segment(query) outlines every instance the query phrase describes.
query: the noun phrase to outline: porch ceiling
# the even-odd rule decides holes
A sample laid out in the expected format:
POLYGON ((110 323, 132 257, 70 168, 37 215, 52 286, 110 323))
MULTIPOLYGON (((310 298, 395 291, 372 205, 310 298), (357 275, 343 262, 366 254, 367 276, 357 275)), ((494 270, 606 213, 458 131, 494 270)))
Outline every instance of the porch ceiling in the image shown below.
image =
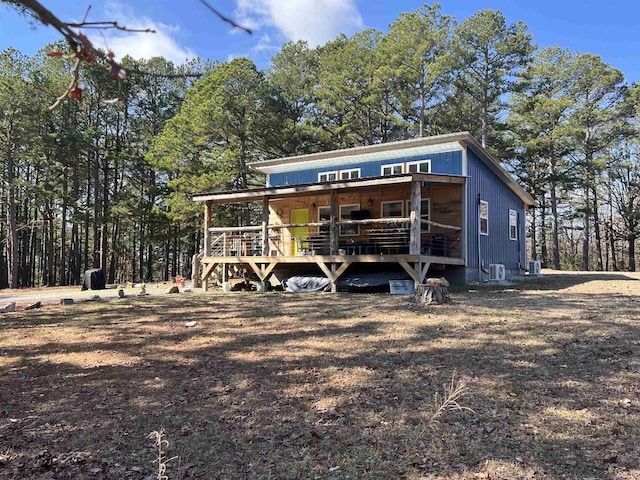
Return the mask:
POLYGON ((447 184, 462 184, 466 183, 466 177, 461 176, 434 174, 413 173, 400 175, 339 181, 327 183, 315 183, 274 187, 269 187, 245 190, 193 195, 191 200, 216 203, 237 203, 263 200, 266 197, 270 199, 278 199, 326 193, 333 191, 351 191, 379 187, 387 185, 409 184, 413 181, 421 181, 424 185, 447 184))

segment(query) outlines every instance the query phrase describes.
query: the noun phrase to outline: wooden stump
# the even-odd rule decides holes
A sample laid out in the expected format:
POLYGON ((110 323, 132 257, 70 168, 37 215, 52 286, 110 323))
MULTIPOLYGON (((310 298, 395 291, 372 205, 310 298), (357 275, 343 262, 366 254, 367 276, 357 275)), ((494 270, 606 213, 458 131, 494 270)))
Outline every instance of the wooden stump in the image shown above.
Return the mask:
POLYGON ((426 284, 421 284, 417 286, 414 296, 414 303, 425 305, 450 303, 451 299, 448 292, 449 283, 443 279, 429 279, 426 284))

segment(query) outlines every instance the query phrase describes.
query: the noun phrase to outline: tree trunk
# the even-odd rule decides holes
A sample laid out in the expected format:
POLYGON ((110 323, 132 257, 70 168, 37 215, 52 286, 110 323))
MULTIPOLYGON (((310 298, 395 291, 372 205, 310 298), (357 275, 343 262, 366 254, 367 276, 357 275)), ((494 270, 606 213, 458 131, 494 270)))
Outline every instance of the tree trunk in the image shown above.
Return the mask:
MULTIPOLYGON (((0 289, 8 288, 8 259, 7 252, 4 248, 1 256, 0 254, 0 289)), ((6 224, 0 224, 0 241, 2 245, 7 245, 6 224)), ((0 202, 0 218, 8 218, 6 207, 6 202, 0 202)), ((6 198, 6 192, 3 183, 0 183, 0 198, 6 198)))
POLYGON ((593 221, 595 238, 596 246, 596 271, 603 271, 603 263, 602 244, 600 224, 599 217, 599 207, 596 188, 594 187, 592 192, 593 194, 593 221))
POLYGON ((609 243, 611 251, 611 269, 614 271, 619 271, 619 267, 618 262, 616 249, 615 234, 612 223, 609 223, 608 228, 608 233, 609 243))
POLYGON ((420 138, 424 137, 425 133, 425 113, 426 109, 425 100, 425 96, 422 88, 420 92, 419 105, 419 136, 420 138))
POLYGON ((589 268, 590 230, 589 205, 590 205, 589 198, 589 189, 585 189, 585 193, 586 197, 585 200, 584 225, 583 233, 584 235, 583 241, 582 260, 582 270, 588 272, 589 268))
POLYGON ((111 240, 111 249, 107 279, 107 283, 111 284, 116 283, 116 273, 118 261, 118 258, 116 254, 116 247, 118 240, 120 220, 116 219, 113 226, 111 240))
POLYGON ((15 201, 15 188, 13 184, 15 173, 15 167, 12 153, 9 149, 7 156, 7 248, 8 288, 18 288, 18 243, 17 220, 16 218, 17 212, 15 201))
POLYGON ((552 240, 553 250, 552 254, 553 258, 553 268, 559 271, 560 267, 559 236, 559 227, 557 203, 557 186, 555 181, 552 181, 550 191, 551 201, 552 225, 552 240))
POLYGON ((137 246, 136 235, 138 231, 136 223, 134 221, 132 228, 133 234, 132 234, 131 257, 131 274, 130 281, 136 281, 138 277, 137 276, 138 271, 137 254, 137 246))
POLYGON ((612 267, 613 271, 619 271, 619 267, 617 258, 615 233, 614 226, 614 219, 613 198, 611 186, 611 181, 608 186, 608 199, 609 209, 608 232, 608 238, 611 251, 611 257, 612 267))
POLYGON ((547 235, 546 233, 547 229, 546 223, 547 219, 546 208, 546 202, 541 203, 540 214, 541 233, 540 237, 541 259, 542 266, 546 268, 548 266, 548 262, 547 235))
POLYGON ((93 226, 93 253, 92 268, 100 268, 101 256, 100 227, 100 221, 101 214, 99 190, 99 161, 98 146, 96 145, 96 150, 93 156, 93 226))
POLYGON ((441 284, 421 284, 416 287, 416 290, 414 296, 414 303, 425 305, 450 303, 451 299, 448 292, 448 286, 441 284))
POLYGON ((628 237, 628 249, 629 261, 628 265, 629 271, 634 272, 636 271, 635 254, 635 248, 636 238, 637 238, 635 234, 630 234, 628 237))
POLYGON ((180 265, 179 258, 179 236, 180 234, 179 230, 179 226, 174 228, 174 231, 172 245, 172 264, 171 262, 172 275, 174 276, 183 275, 179 271, 180 265))
POLYGON ((55 255, 54 232, 54 213, 49 203, 47 209, 46 221, 47 227, 46 231, 47 235, 46 246, 47 270, 47 285, 52 286, 56 285, 55 270, 55 255))
POLYGON ((37 283, 42 286, 41 276, 42 278, 42 269, 38 273, 37 264, 38 229, 35 226, 39 220, 38 219, 38 209, 33 207, 33 217, 30 223, 33 227, 31 229, 31 234, 29 235, 30 253, 28 268, 29 274, 29 287, 36 287, 36 276, 40 273, 37 283))
POLYGON ((138 258, 139 264, 138 263, 139 274, 140 281, 144 281, 145 264, 144 261, 144 241, 145 235, 144 224, 141 222, 139 226, 138 249, 138 258))
POLYGON ((530 253, 530 258, 534 260, 538 258, 537 253, 537 230, 536 223, 537 219, 536 210, 535 207, 532 211, 532 221, 530 227, 530 236, 531 240, 530 245, 531 248, 530 253))
POLYGON ((147 251, 146 266, 146 270, 145 281, 149 282, 153 281, 153 247, 149 239, 147 242, 147 251))
POLYGON ((79 281, 82 275, 82 248, 80 230, 80 226, 77 219, 81 218, 81 208, 78 201, 80 193, 79 169, 76 161, 73 166, 72 177, 72 195, 75 200, 73 208, 73 213, 76 220, 72 222, 71 233, 71 249, 69 257, 69 269, 71 281, 74 284, 79 281))
POLYGON ((67 216, 68 179, 67 170, 65 166, 62 172, 62 212, 60 220, 60 285, 67 285, 67 216))
POLYGON ((166 238, 164 242, 164 248, 163 271, 163 281, 168 281, 170 272, 170 254, 171 250, 170 243, 170 238, 166 238))
MULTIPOLYGON (((82 272, 89 268, 89 245, 90 233, 89 235, 90 227, 90 214, 88 206, 84 209, 83 218, 81 237, 83 238, 81 243, 82 249, 80 253, 80 265, 79 270, 82 272)), ((89 198, 90 192, 90 182, 87 176, 87 181, 86 192, 87 198, 89 198)))

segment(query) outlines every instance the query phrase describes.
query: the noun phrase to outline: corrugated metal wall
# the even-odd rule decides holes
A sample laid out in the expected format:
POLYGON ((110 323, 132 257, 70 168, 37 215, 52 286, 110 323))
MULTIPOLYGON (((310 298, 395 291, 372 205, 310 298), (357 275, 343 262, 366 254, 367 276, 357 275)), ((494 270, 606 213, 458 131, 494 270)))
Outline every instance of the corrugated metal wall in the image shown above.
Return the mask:
POLYGON ((407 162, 421 161, 431 159, 431 172, 441 174, 462 175, 462 151, 453 151, 412 157, 400 157, 391 160, 377 161, 346 165, 342 168, 338 167, 333 168, 329 167, 302 170, 298 171, 272 174, 269 177, 269 186, 273 187, 285 185, 292 185, 308 183, 313 183, 318 181, 318 173, 322 172, 333 171, 340 169, 361 169, 361 177, 375 177, 381 175, 381 167, 384 165, 407 162))
POLYGON ((467 155, 468 161, 468 230, 467 234, 468 242, 467 267, 478 267, 478 196, 489 204, 489 235, 480 235, 480 240, 482 260, 487 269, 489 264, 496 263, 504 264, 507 269, 516 272, 520 263, 521 267, 525 268, 525 225, 524 202, 487 167, 474 153, 470 148, 467 155), (509 209, 518 211, 518 240, 509 240, 509 209))

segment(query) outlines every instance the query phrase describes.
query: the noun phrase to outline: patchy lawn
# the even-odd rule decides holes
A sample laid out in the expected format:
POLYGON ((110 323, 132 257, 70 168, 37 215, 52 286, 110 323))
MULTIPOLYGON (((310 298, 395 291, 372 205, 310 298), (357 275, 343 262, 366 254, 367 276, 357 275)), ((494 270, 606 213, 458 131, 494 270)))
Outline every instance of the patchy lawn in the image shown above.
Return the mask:
POLYGON ((454 305, 418 308, 404 296, 343 294, 221 293, 128 297, 0 315, 0 478, 158 479, 157 450, 150 432, 163 430, 166 441, 167 477, 173 479, 638 479, 640 473, 640 275, 620 274, 555 275, 510 287, 473 287, 453 294, 454 305), (453 385, 467 389, 457 404, 436 414, 453 376, 453 385))

